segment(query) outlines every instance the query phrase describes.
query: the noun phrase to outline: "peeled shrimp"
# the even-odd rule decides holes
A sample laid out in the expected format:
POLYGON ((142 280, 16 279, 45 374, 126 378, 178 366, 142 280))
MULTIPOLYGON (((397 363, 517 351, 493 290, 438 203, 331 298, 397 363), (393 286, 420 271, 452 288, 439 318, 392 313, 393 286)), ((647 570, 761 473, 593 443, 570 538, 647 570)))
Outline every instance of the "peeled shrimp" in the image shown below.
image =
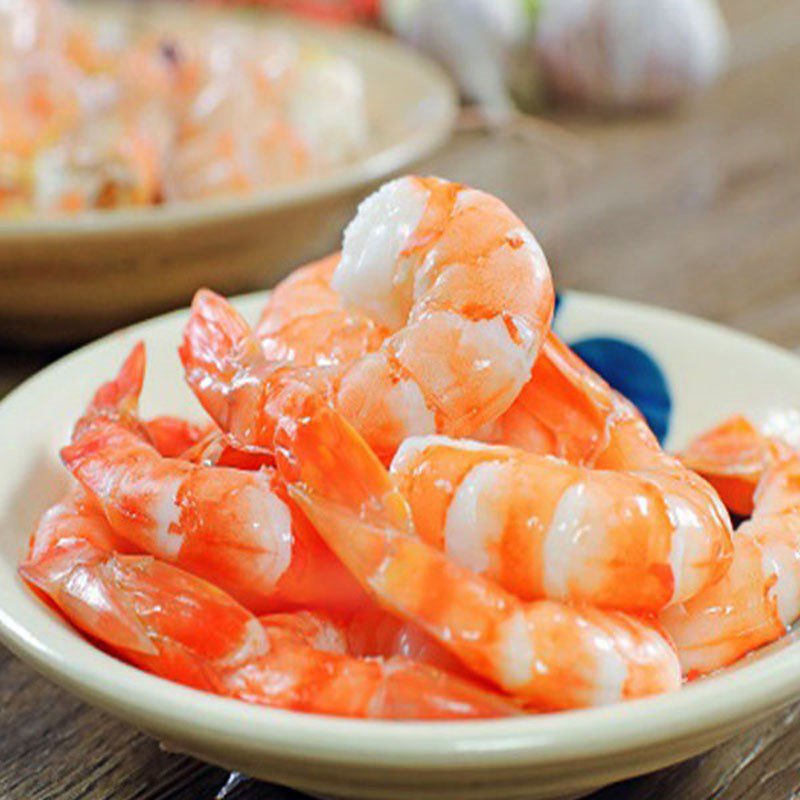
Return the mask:
MULTIPOLYGON (((500 201, 484 193, 438 179, 406 177, 391 182, 363 202, 345 234, 342 256, 331 283, 349 305, 364 309, 375 322, 391 331, 376 351, 337 367, 282 367, 282 375, 312 385, 355 425, 380 457, 388 459, 407 435, 435 433, 466 436, 506 411, 526 381, 548 327, 553 309, 553 287, 544 255, 529 231, 500 201)), ((197 295, 181 352, 189 384, 218 425, 245 445, 270 447, 275 419, 267 405, 274 391, 276 365, 249 344, 237 353, 237 360, 219 361, 217 350, 225 337, 241 342, 242 332, 231 334, 230 315, 208 291, 197 295), (274 384, 260 396, 258 386, 269 380, 274 384)))
POLYGON ((116 379, 100 388, 86 416, 77 424, 72 443, 62 450, 62 461, 100 507, 116 533, 145 551, 207 578, 228 591, 251 609, 268 610, 302 604, 339 608, 359 605, 363 596, 355 582, 290 502, 275 471, 246 472, 238 469, 200 466, 183 460, 162 457, 149 442, 133 415, 143 381, 145 354, 141 344, 134 349, 116 379))
POLYGON ((456 562, 490 578, 523 599, 548 598, 588 602, 603 607, 652 614, 667 605, 687 599, 723 575, 731 559, 728 516, 677 472, 594 470, 515 449, 441 437, 413 437, 402 445, 391 466, 397 485, 411 503, 417 533, 456 562))
POLYGON ((557 453, 566 461, 509 448, 435 437, 407 439, 393 461, 392 472, 411 504, 418 533, 461 564, 486 575, 524 599, 543 597, 577 600, 628 611, 652 613, 692 596, 724 575, 731 558, 730 520, 711 487, 662 450, 637 410, 593 372, 551 333, 529 382, 500 425, 501 429, 511 414, 519 417, 509 438, 540 452, 557 453))
POLYGON ((678 689, 681 680, 676 654, 654 626, 625 614, 552 601, 524 602, 485 579, 456 564, 415 535, 407 504, 378 460, 352 427, 319 399, 310 395, 293 419, 283 419, 276 433, 278 466, 293 495, 331 547, 379 603, 392 613, 417 623, 475 673, 522 701, 526 706, 542 710, 589 706, 678 689))
POLYGON ((85 539, 77 539, 67 531, 67 539, 20 566, 21 576, 51 599, 71 623, 126 660, 157 675, 193 687, 260 704, 315 713, 378 718, 466 718, 507 716, 518 711, 503 698, 448 673, 403 659, 357 659, 347 654, 344 633, 323 615, 306 612, 268 616, 259 619, 218 588, 200 578, 151 557, 117 555, 85 539))
MULTIPOLYGON (((739 526, 733 538, 733 559, 729 570, 719 581, 685 603, 665 610, 659 618, 677 645, 684 672, 691 676, 710 672, 732 663, 750 651, 782 636, 800 615, 800 456, 781 444, 762 438, 762 453, 769 452, 770 456, 756 490, 752 518, 739 526)), ((730 426, 723 425, 708 434, 707 443, 717 435, 729 443, 730 426)), ((748 449, 742 453, 745 464, 751 459, 752 452, 748 449)))

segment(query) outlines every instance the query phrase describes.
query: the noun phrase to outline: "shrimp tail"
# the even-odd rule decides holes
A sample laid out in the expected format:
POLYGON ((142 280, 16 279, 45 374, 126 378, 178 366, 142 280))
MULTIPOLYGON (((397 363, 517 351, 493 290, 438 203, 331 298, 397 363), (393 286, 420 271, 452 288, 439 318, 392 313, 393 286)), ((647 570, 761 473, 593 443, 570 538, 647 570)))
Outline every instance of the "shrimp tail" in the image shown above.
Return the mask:
POLYGON ((791 450, 779 440, 769 438, 752 422, 742 415, 735 415, 695 438, 679 456, 684 464, 710 482, 726 506, 736 514, 747 517, 753 513, 755 491, 764 474, 771 465, 791 456, 791 450))
POLYGON ((67 540, 45 558, 21 565, 20 572, 23 578, 46 595, 73 625, 135 665, 168 679, 187 685, 212 691, 221 691, 220 670, 237 666, 242 659, 259 654, 267 648, 264 633, 255 617, 224 592, 201 578, 148 556, 120 556, 80 540, 67 540))
POLYGON ((72 539, 62 543, 42 558, 27 561, 18 568, 23 579, 51 599, 70 621, 80 629, 90 632, 95 637, 109 646, 145 656, 154 656, 157 651, 138 618, 119 595, 104 566, 108 558, 108 552, 84 540, 72 539))
MULTIPOLYGON (((266 366, 266 361, 257 338, 245 319, 221 296, 207 289, 201 289, 195 295, 179 352, 187 382, 205 409, 224 430, 229 430, 236 396, 241 396, 242 379, 249 372, 266 366)), ((250 383, 250 388, 257 389, 257 384, 250 383)))
POLYGON ((102 385, 96 392, 90 405, 90 409, 98 412, 113 411, 127 415, 136 415, 138 408, 139 398, 143 387, 146 365, 146 352, 144 343, 140 341, 135 345, 122 366, 116 378, 102 385))
MULTIPOLYGON (((410 508, 379 459, 353 427, 318 396, 309 391, 291 417, 283 417, 277 426, 275 438, 277 467, 292 493, 302 498, 305 507, 329 507, 347 510, 348 514, 377 526, 407 532, 413 531, 410 508)), ((295 405, 301 402, 296 394, 295 405)))
POLYGON ((146 441, 151 442, 150 435, 138 417, 138 407, 146 370, 146 352, 144 343, 140 341, 133 348, 114 379, 103 384, 95 393, 86 412, 76 424, 72 436, 72 444, 62 449, 61 454, 62 461, 68 465, 76 453, 76 443, 80 442, 86 432, 91 430, 99 420, 112 418, 117 421, 146 441))

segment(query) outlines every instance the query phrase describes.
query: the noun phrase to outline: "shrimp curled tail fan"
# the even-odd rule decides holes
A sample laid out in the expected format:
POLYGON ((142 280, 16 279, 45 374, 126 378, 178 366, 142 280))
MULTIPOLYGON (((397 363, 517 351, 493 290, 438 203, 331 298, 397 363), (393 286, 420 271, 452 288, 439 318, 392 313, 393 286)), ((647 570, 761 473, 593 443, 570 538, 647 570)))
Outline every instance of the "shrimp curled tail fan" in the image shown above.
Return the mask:
MULTIPOLYGON (((192 305, 192 313, 186 326, 179 354, 186 371, 186 380, 194 390, 206 410, 224 430, 229 430, 233 415, 228 406, 235 389, 240 394, 243 387, 240 381, 245 369, 260 366, 264 360, 259 343, 244 318, 222 297, 209 290, 201 289, 196 293, 192 305)), ((256 402, 260 395, 258 384, 254 383, 244 392, 256 402)))
POLYGON ((146 365, 146 353, 144 343, 140 341, 133 348, 124 363, 115 379, 104 384, 98 389, 94 396, 91 406, 94 411, 110 410, 121 413, 127 412, 136 413, 145 375, 146 365))
POLYGON ((100 420, 111 417, 117 420, 126 427, 149 442, 150 436, 145 426, 138 418, 139 400, 143 386, 146 368, 146 352, 144 343, 140 341, 133 348, 114 379, 103 384, 95 393, 85 415, 76 424, 73 434, 73 439, 78 438, 100 420))
POLYGON ((43 560, 22 564, 20 575, 49 596, 69 621, 135 665, 166 678, 192 687, 215 691, 221 688, 216 667, 237 664, 244 656, 265 650, 265 637, 250 613, 221 590, 195 576, 147 556, 117 556, 83 541, 69 548, 60 548, 43 560))
POLYGON ((199 290, 195 296, 179 353, 184 367, 187 382, 203 406, 223 431, 227 432, 241 448, 261 452, 273 449, 275 428, 280 418, 293 412, 294 394, 299 392, 301 401, 308 391, 303 372, 281 364, 269 364, 263 355, 259 341, 246 321, 226 299, 208 290, 199 290))
POLYGON ((408 507, 381 464, 358 434, 330 408, 310 402, 306 414, 278 431, 277 464, 293 496, 331 548, 381 606, 400 617, 416 622, 471 670, 531 708, 549 710, 599 705, 677 689, 680 685, 680 669, 675 651, 656 627, 625 614, 549 601, 526 603, 450 560, 413 534, 408 507))

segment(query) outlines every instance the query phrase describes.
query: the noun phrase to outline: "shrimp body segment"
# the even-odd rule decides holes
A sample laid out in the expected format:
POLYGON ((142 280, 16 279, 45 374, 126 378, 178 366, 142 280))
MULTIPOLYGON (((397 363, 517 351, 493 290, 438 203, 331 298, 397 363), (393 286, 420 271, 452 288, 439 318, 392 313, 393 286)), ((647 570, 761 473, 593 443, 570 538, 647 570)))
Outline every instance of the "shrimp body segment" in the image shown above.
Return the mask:
POLYGON ((733 560, 730 569, 719 581, 685 603, 665 610, 659 619, 676 643, 684 672, 689 675, 705 674, 733 663, 747 653, 784 635, 789 627, 800 615, 800 456, 779 449, 757 487, 753 517, 739 526, 734 536, 733 560))
POLYGON ((295 498, 335 552, 383 608, 422 627, 472 671, 532 708, 541 710, 592 706, 679 688, 680 672, 675 651, 654 627, 626 614, 550 601, 525 603, 496 585, 453 562, 414 534, 405 501, 378 460, 347 422, 326 406, 309 404, 292 424, 286 423, 279 432, 278 466, 295 498))
POLYGON ((358 309, 347 307, 340 296, 331 286, 331 281, 340 261, 340 254, 336 253, 298 269, 273 289, 262 312, 256 332, 268 360, 310 366, 326 366, 348 363, 378 349, 389 334, 389 330, 358 309))
POLYGON ((144 370, 144 349, 136 347, 116 380, 101 388, 90 411, 78 425, 72 443, 62 450, 62 461, 95 500, 116 533, 137 546, 142 551, 174 563, 216 583, 250 608, 268 610, 299 604, 342 607, 359 604, 363 593, 290 501, 275 470, 248 472, 233 468, 200 466, 183 460, 164 458, 144 439, 127 410, 136 405, 144 370))
POLYGON ((515 449, 441 437, 414 437, 404 442, 392 463, 393 477, 411 504, 417 533, 458 563, 488 577, 522 599, 548 598, 575 601, 639 613, 654 613, 671 604, 687 599, 723 575, 730 557, 730 541, 725 518, 672 473, 596 470, 515 449))
POLYGON ((33 561, 39 560, 59 547, 63 548, 79 542, 87 541, 91 544, 102 549, 124 553, 133 552, 134 548, 129 542, 116 534, 107 521, 102 511, 80 484, 74 483, 66 496, 43 514, 30 538, 28 552, 28 560, 33 561))
MULTIPOLYGON (((404 177, 386 185, 363 202, 345 234, 342 254, 331 284, 348 306, 359 309, 388 332, 377 350, 334 367, 299 367, 303 381, 314 385, 358 429, 381 458, 388 460, 407 435, 438 433, 468 435, 504 412, 524 385, 549 326, 555 299, 549 269, 538 243, 517 217, 500 201, 481 192, 441 180, 404 177)), ((248 345, 238 353, 243 370, 224 370, 209 354, 209 342, 198 329, 200 323, 188 326, 182 356, 190 385, 221 427, 249 445, 269 447, 270 426, 261 419, 269 410, 252 403, 253 382, 262 379, 265 368, 248 345), (225 393, 208 381, 209 374, 229 382, 225 393)), ((197 317, 205 315, 204 328, 218 324, 208 293, 199 294, 194 306, 197 317)))

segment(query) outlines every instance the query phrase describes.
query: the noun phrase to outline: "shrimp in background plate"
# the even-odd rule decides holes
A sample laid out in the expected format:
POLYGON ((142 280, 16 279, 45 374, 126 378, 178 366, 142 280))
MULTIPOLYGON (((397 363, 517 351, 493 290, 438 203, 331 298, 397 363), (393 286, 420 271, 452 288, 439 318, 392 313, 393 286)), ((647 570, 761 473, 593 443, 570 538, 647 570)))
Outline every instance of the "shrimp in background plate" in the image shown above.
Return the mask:
POLYGON ((85 15, 68 3, 43 0, 12 0, 0 5, 0 211, 8 213, 71 212, 194 199, 256 190, 327 170, 363 152, 369 133, 363 74, 347 56, 274 29, 265 31, 228 19, 200 14, 190 27, 158 17, 154 25, 137 14, 85 15))
POLYGON ((283 418, 276 432, 277 465, 291 492, 326 541, 381 606, 393 614, 417 623, 472 671, 535 710, 551 710, 600 705, 677 689, 681 683, 677 655, 655 626, 626 614, 546 600, 526 603, 487 580, 454 563, 415 535, 408 505, 373 452, 345 420, 311 393, 304 403, 295 402, 295 416, 283 418))
POLYGON ((222 363, 214 352, 216 333, 232 323, 222 300, 205 291, 197 294, 181 352, 188 382, 212 418, 243 445, 270 447, 275 420, 268 406, 276 381, 298 381, 313 387, 352 422, 382 459, 389 459, 406 436, 439 432, 457 436, 468 435, 507 410, 527 379, 551 320, 554 296, 548 265, 535 239, 515 215, 497 199, 481 192, 434 178, 404 177, 388 183, 364 201, 346 231, 341 259, 333 279, 333 286, 350 304, 364 309, 374 321, 392 331, 376 351, 349 362, 329 367, 295 367, 268 362, 259 348, 248 345, 246 358, 222 363))
POLYGON ((201 466, 181 459, 165 458, 147 441, 146 431, 134 416, 144 376, 145 358, 143 345, 135 347, 116 379, 100 388, 87 414, 77 424, 71 444, 61 451, 63 463, 99 505, 115 532, 143 551, 172 562, 224 588, 252 610, 270 610, 307 604, 313 607, 356 608, 364 598, 361 590, 287 497, 279 477, 272 471, 247 472, 239 469, 201 466))
POLYGON ((74 515, 48 511, 48 543, 20 567, 22 577, 51 600, 71 623, 127 661, 157 675, 182 684, 254 703, 314 713, 390 719, 445 719, 498 717, 520 713, 507 700, 446 672, 404 659, 360 659, 348 655, 344 632, 323 614, 307 612, 271 615, 259 619, 217 587, 192 574, 148 556, 119 555, 107 550, 95 535, 76 536, 74 515), (65 522, 60 540, 56 518, 65 522))

